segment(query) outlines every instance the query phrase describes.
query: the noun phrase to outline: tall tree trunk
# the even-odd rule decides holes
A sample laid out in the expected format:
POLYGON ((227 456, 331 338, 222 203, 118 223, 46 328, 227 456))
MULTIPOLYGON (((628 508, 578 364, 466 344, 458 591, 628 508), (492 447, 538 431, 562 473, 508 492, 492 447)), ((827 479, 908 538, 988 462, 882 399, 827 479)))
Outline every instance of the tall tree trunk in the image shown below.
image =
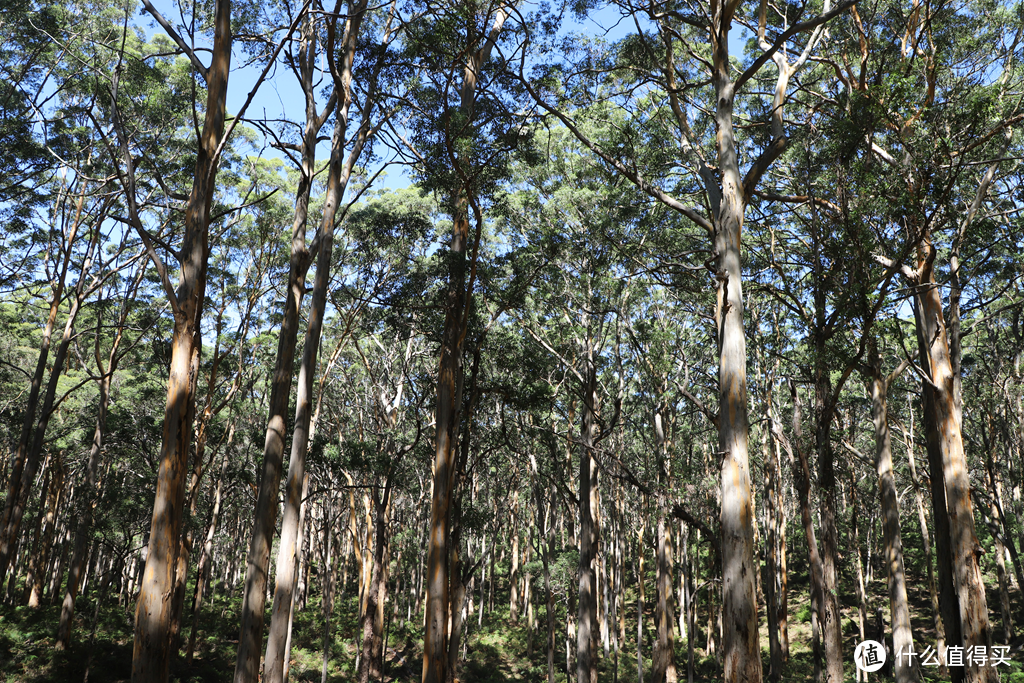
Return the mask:
POLYGON ((239 639, 233 683, 253 683, 257 680, 262 647, 270 558, 278 511, 278 498, 283 461, 284 445, 297 339, 299 315, 306 287, 305 278, 311 261, 306 246, 308 206, 315 168, 315 153, 317 138, 331 108, 330 103, 322 115, 317 113, 313 80, 317 43, 313 18, 308 18, 305 23, 300 52, 300 70, 303 91, 305 95, 306 119, 302 144, 302 165, 296 196, 286 297, 270 389, 268 417, 259 487, 246 567, 239 639))
POLYGON ((686 616, 687 650, 687 683, 693 683, 694 671, 694 661, 696 634, 693 569, 693 563, 690 557, 689 543, 690 533, 690 527, 688 524, 683 538, 682 557, 684 592, 683 610, 686 616))
MULTIPOLYGON (((950 357, 940 291, 935 281, 933 267, 935 250, 927 234, 920 250, 918 273, 919 292, 916 307, 920 356, 925 363, 927 378, 923 383, 930 459, 932 472, 933 501, 941 582, 943 565, 951 576, 953 591, 943 591, 939 597, 947 596, 956 602, 943 609, 947 638, 953 643, 962 642, 963 647, 992 647, 992 636, 989 625, 986 597, 978 560, 982 550, 976 537, 967 463, 963 445, 957 393, 957 379, 950 357), (945 553, 941 547, 948 542, 945 553)), ((972 683, 997 681, 998 673, 995 667, 973 665, 962 668, 964 679, 972 683)), ((950 668, 955 682, 960 678, 955 667, 950 668)))
POLYGON ((657 600, 655 608, 655 617, 657 636, 652 665, 652 678, 655 683, 675 683, 678 679, 674 659, 674 651, 671 572, 672 574, 671 542, 666 519, 664 500, 660 507, 657 534, 657 600))
POLYGON ((369 683, 369 681, 382 679, 383 631, 383 613, 386 591, 385 570, 384 561, 387 545, 386 509, 388 505, 391 491, 390 476, 385 485, 383 497, 374 489, 373 493, 374 515, 374 541, 372 574, 367 592, 366 607, 361 619, 362 641, 362 653, 358 676, 359 683, 369 683))
POLYGON ((655 437, 658 459, 658 474, 659 480, 656 560, 657 568, 657 600, 655 608, 655 618, 657 637, 652 660, 652 675, 653 683, 674 683, 678 680, 674 657, 672 594, 672 559, 671 536, 666 517, 668 503, 666 493, 669 487, 668 458, 668 449, 664 423, 666 406, 660 398, 654 416, 655 437))
POLYGON ((719 450, 721 457, 721 511, 720 532, 722 541, 724 650, 724 680, 760 683, 762 675, 758 628, 753 542, 753 514, 748 452, 748 428, 745 337, 744 333, 741 256, 740 248, 745 199, 743 182, 740 176, 733 125, 734 83, 730 75, 729 30, 737 3, 714 2, 711 31, 714 67, 713 80, 716 101, 717 149, 721 180, 720 190, 712 190, 714 216, 717 292, 716 320, 719 361, 719 410, 718 414, 719 450))
MULTIPOLYGON (((518 585, 519 583, 519 561, 520 557, 519 546, 519 533, 517 525, 513 525, 511 544, 511 569, 509 577, 510 587, 510 614, 509 619, 512 624, 518 623, 519 599, 518 585)), ((511 518, 515 520, 518 516, 518 491, 513 491, 511 505, 511 518)))
MULTIPOLYGON (((762 434, 765 475, 765 501, 768 532, 765 545, 766 569, 764 576, 765 604, 768 619, 769 653, 770 668, 768 678, 775 683, 781 680, 782 666, 782 652, 779 631, 778 576, 779 572, 777 551, 778 545, 777 523, 780 504, 777 494, 778 488, 776 462, 772 454, 773 446, 770 430, 764 429, 762 434)), ((770 421, 770 402, 765 417, 770 421)))
MULTIPOLYGON (((796 384, 791 381, 790 386, 794 406, 793 423, 794 437, 792 447, 798 458, 793 464, 793 473, 797 488, 801 512, 801 518, 807 540, 811 579, 811 625, 814 656, 814 681, 818 683, 822 680, 822 657, 819 621, 824 599, 824 571, 815 535, 810 503, 810 470, 802 443, 801 406, 796 384)), ((773 427, 776 431, 776 438, 781 439, 782 435, 777 423, 773 421, 773 427)))
MULTIPOLYGON (((448 519, 456 475, 455 448, 459 428, 464 372, 462 353, 473 282, 467 287, 470 187, 462 186, 454 190, 452 202, 452 238, 449 250, 449 271, 445 305, 445 317, 440 351, 435 418, 435 448, 429 528, 429 542, 426 572, 426 600, 422 683, 446 683, 448 677, 449 565, 450 544, 448 519)), ((478 81, 482 67, 487 61, 508 15, 508 9, 502 5, 496 9, 494 23, 479 48, 470 44, 460 92, 460 114, 465 126, 472 122, 478 81)), ((477 242, 474 246, 474 262, 478 251, 482 216, 477 216, 477 242)))
MULTIPOLYGON (((917 474, 913 430, 914 421, 913 400, 908 393, 907 403, 908 403, 907 422, 908 428, 904 430, 904 438, 909 469, 915 494, 920 529, 927 568, 929 589, 932 608, 932 614, 936 636, 936 647, 938 651, 945 651, 945 635, 940 608, 934 567, 931 537, 923 497, 920 481, 917 474)), ((945 668, 943 664, 943 674, 945 668)))
MULTIPOLYGON (((321 683, 327 683, 327 674, 332 638, 332 626, 331 622, 334 608, 338 563, 333 555, 334 545, 334 534, 331 514, 328 508, 325 523, 325 541, 326 545, 324 565, 324 571, 321 575, 323 580, 322 593, 323 597, 321 602, 323 623, 323 650, 321 674, 321 683)), ((339 512, 340 516, 340 498, 339 499, 339 512)), ((335 521, 339 516, 334 516, 335 521)))
MULTIPOLYGON (((305 520, 308 507, 309 473, 306 472, 303 479, 298 525, 298 536, 296 542, 296 549, 297 561, 304 543, 305 531, 305 520)), ((297 600, 293 598, 288 615, 284 651, 284 659, 282 669, 282 683, 288 683, 290 672, 290 652, 293 630, 293 623, 297 600)), ((301 561, 299 561, 299 573, 294 574, 293 596, 298 589, 301 571, 301 561)))
MULTIPOLYGON (((830 379, 830 370, 825 364, 826 353, 823 344, 817 350, 815 393, 815 439, 819 470, 819 507, 821 530, 821 542, 820 546, 823 572, 823 610, 821 614, 825 667, 825 683, 843 683, 842 627, 838 593, 838 533, 836 507, 836 481, 834 465, 834 453, 831 437, 833 388, 830 379)), ((821 310, 824 314, 824 301, 821 310)))
POLYGON ((636 648, 637 677, 638 683, 643 683, 644 662, 643 657, 644 627, 645 586, 644 551, 644 541, 645 525, 641 522, 637 537, 635 568, 637 579, 637 615, 636 648))
POLYGON ((350 0, 341 49, 342 63, 336 67, 334 61, 336 17, 329 22, 327 48, 338 103, 329 164, 326 197, 318 238, 320 243, 307 330, 297 385, 297 396, 280 544, 275 580, 275 591, 264 668, 267 683, 279 683, 287 657, 287 636, 294 594, 296 563, 299 550, 295 544, 300 539, 299 521, 306 456, 310 441, 313 385, 328 292, 336 215, 353 169, 372 133, 370 122, 375 103, 377 78, 382 64, 377 62, 368 80, 359 127, 348 156, 344 158, 345 139, 352 97, 352 78, 361 25, 367 9, 367 0, 350 0))
POLYGON ((555 683, 555 673, 554 660, 556 644, 555 615, 555 598, 552 586, 550 566, 551 559, 555 551, 555 537, 553 520, 554 504, 554 498, 546 507, 544 499, 544 490, 536 479, 536 462, 534 459, 534 492, 537 508, 537 518, 544 527, 543 533, 538 539, 543 571, 546 600, 546 618, 547 626, 546 647, 547 679, 548 683, 555 683))
MULTIPOLYGON (((313 385, 328 293, 336 214, 351 170, 351 163, 344 164, 344 148, 351 95, 346 91, 338 97, 339 104, 332 144, 325 204, 319 232, 320 245, 317 260, 308 324, 298 378, 293 434, 286 487, 286 493, 275 579, 274 598, 264 666, 264 680, 268 683, 280 683, 283 678, 289 618, 294 591, 300 511, 311 416, 313 385)), ((350 3, 348 24, 345 31, 344 63, 341 69, 346 86, 351 83, 351 73, 359 27, 366 8, 365 0, 361 0, 358 5, 350 3)))
POLYGON ((28 601, 28 607, 35 608, 39 606, 42 598, 44 576, 48 567, 52 545, 57 523, 57 512, 65 496, 64 481, 64 470, 61 455, 54 456, 54 461, 51 466, 53 470, 51 477, 47 499, 46 513, 41 531, 41 548, 34 559, 35 565, 31 581, 27 583, 26 588, 30 589, 28 601))
MULTIPOLYGON (((578 494, 579 498, 580 536, 577 644, 577 683, 597 683, 597 650, 596 646, 597 626, 597 593, 595 563, 598 547, 599 532, 597 528, 594 506, 597 496, 597 466, 593 454, 596 425, 597 391, 596 367, 592 355, 587 359, 586 378, 584 389, 584 406, 580 436, 581 443, 578 494)), ((587 349, 594 348, 591 342, 587 349)))
MULTIPOLYGON (((858 505, 858 493, 855 475, 851 471, 850 476, 851 508, 851 521, 850 525, 856 568, 858 608, 858 629, 860 640, 863 641, 866 637, 866 631, 869 609, 865 584, 862 558, 860 551, 860 539, 858 519, 861 512, 858 505)), ((856 681, 867 681, 867 672, 861 671, 860 667, 855 667, 856 681)))
MULTIPOLYGON (((1009 645, 1013 638, 1013 619, 1010 601, 1006 568, 1005 563, 1006 547, 1002 541, 1003 527, 997 526, 1001 516, 1000 487, 992 455, 994 449, 992 423, 993 406, 989 406, 986 429, 982 430, 983 446, 986 456, 986 470, 989 487, 991 521, 987 520, 992 531, 998 581, 1002 630, 1002 644, 1009 645)), ((1013 542, 1011 537, 1008 544, 1013 542)))
POLYGON ((191 665, 193 660, 199 619, 202 606, 204 589, 208 580, 213 548, 213 543, 219 519, 221 509, 223 484, 230 460, 229 455, 235 431, 235 420, 231 421, 227 442, 222 457, 220 472, 215 486, 213 507, 210 515, 210 519, 204 541, 203 548, 197 568, 194 594, 192 604, 192 621, 186 655, 186 664, 191 665))
POLYGON ((890 379, 882 374, 881 357, 872 352, 870 390, 876 447, 876 465, 878 473, 882 513, 893 644, 895 683, 915 683, 920 677, 915 658, 902 654, 912 651, 913 643, 905 577, 897 495, 894 477, 887 409, 887 392, 890 379))
POLYGON ((184 235, 181 251, 181 283, 175 295, 174 326, 166 407, 147 562, 136 609, 132 683, 161 683, 168 680, 170 659, 169 633, 176 554, 181 533, 185 480, 195 401, 194 390, 201 342, 200 317, 205 292, 208 257, 208 231, 217 165, 216 152, 223 135, 232 38, 230 24, 231 0, 217 0, 213 54, 207 80, 208 96, 202 136, 197 155, 192 192, 186 210, 184 235))

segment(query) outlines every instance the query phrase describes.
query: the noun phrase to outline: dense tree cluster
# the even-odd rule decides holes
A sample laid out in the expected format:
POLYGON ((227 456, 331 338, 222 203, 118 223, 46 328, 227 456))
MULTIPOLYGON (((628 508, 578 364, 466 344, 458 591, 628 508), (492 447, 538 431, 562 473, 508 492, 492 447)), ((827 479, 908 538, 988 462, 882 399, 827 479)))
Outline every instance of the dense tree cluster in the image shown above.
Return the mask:
POLYGON ((852 648, 866 637, 886 643, 895 680, 995 681, 1014 670, 947 654, 1012 645, 1024 611, 1024 242, 1020 213, 1024 89, 1022 5, 988 0, 622 1, 571 4, 338 0, 180 3, 0 1, 0 619, 54 607, 46 641, 61 653, 87 652, 106 607, 130 619, 132 683, 167 682, 211 655, 214 624, 228 618, 234 670, 221 665, 217 680, 285 682, 294 667, 293 631, 314 621, 322 680, 483 680, 473 657, 495 636, 527 680, 779 681, 812 672, 815 682, 863 681, 852 648), (900 653, 932 645, 946 656, 934 669, 900 653))

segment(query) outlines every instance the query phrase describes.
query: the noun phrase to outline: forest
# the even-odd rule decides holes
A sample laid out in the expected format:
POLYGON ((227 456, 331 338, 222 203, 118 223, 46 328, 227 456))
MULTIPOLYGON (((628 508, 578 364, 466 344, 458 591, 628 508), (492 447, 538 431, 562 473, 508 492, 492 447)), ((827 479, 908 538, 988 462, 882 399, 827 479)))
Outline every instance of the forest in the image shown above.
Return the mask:
POLYGON ((1014 0, 378 0, 0 0, 0 680, 4 683, 565 682, 1024 683, 1024 206, 1024 3, 1014 0))

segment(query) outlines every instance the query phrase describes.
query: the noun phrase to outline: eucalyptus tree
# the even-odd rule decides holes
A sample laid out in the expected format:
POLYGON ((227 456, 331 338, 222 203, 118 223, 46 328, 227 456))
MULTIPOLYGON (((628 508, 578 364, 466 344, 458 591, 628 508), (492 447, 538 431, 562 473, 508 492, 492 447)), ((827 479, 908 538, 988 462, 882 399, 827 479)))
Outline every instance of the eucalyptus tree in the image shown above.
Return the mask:
POLYGON ((324 110, 319 109, 314 89, 317 55, 322 40, 317 31, 318 23, 311 14, 304 20, 299 40, 289 42, 287 58, 297 69, 304 99, 305 120, 300 141, 297 145, 272 129, 267 132, 275 138, 276 146, 291 158, 298 151, 299 180, 295 196, 295 210, 291 233, 288 278, 285 289, 284 308, 270 390, 266 435, 253 528, 248 553, 235 681, 253 679, 257 670, 263 635, 264 605, 266 599, 271 549, 278 511, 278 497, 283 459, 287 412, 291 387, 300 308, 306 291, 305 277, 312 260, 306 244, 306 232, 310 194, 313 183, 318 135, 337 102, 337 91, 333 89, 324 110), (250 673, 237 673, 243 667, 250 673))
POLYGON ((41 116, 52 93, 60 84, 51 67, 58 61, 59 44, 50 37, 65 36, 67 13, 56 6, 5 0, 0 9, 3 18, 0 22, 0 151, 0 217, 6 228, 2 237, 6 257, 0 264, 0 283, 6 287, 24 277, 26 271, 31 269, 38 235, 33 235, 31 215, 34 207, 44 200, 57 165, 46 147, 61 152, 62 125, 59 119, 41 116))
MULTIPOLYGON (((358 102, 360 123, 347 141, 350 108, 358 96, 353 86, 362 35, 361 30, 370 10, 366 0, 352 0, 348 6, 343 32, 338 36, 338 15, 328 18, 326 55, 337 98, 326 189, 319 233, 320 243, 302 358, 298 372, 295 412, 279 552, 275 577, 275 591, 270 632, 268 636, 264 673, 267 681, 280 681, 285 678, 288 666, 292 608, 295 586, 296 556, 300 549, 302 491, 305 485, 305 458, 309 445, 313 407, 313 385, 330 284, 335 226, 352 173, 371 139, 388 116, 377 96, 378 82, 398 26, 395 2, 379 9, 383 16, 373 35, 376 43, 364 65, 362 101, 358 102)), ((235 677, 236 683, 254 678, 256 672, 251 659, 243 661, 241 647, 235 677)))
POLYGON ((221 181, 225 196, 257 197, 237 208, 215 204, 218 216, 226 215, 229 219, 217 223, 211 231, 211 244, 217 248, 211 254, 209 272, 213 284, 209 299, 211 310, 213 346, 209 359, 200 365, 196 404, 201 407, 196 421, 195 445, 186 497, 186 519, 179 552, 172 637, 177 637, 183 617, 187 575, 197 536, 201 534, 206 538, 198 558, 192 605, 192 626, 186 660, 191 661, 197 624, 213 549, 211 545, 221 513, 217 490, 223 489, 229 466, 222 455, 218 479, 211 482, 209 521, 200 524, 199 510, 204 491, 203 480, 219 455, 234 450, 242 398, 247 395, 254 384, 264 379, 259 363, 253 362, 260 345, 260 332, 271 323, 267 319, 272 277, 278 265, 280 250, 273 237, 278 226, 289 214, 287 200, 277 190, 291 189, 278 161, 268 161, 253 157, 237 160, 231 153, 223 163, 221 181))
MULTIPOLYGON (((722 454, 721 534, 730 542, 722 544, 726 679, 761 680, 758 638, 748 446, 748 425, 740 238, 745 210, 763 175, 788 146, 784 117, 793 75, 807 62, 823 35, 824 24, 850 7, 851 1, 835 7, 826 2, 819 16, 805 20, 800 12, 795 23, 787 16, 769 16, 766 2, 749 15, 749 25, 756 26, 761 52, 736 76, 730 56, 730 32, 734 22, 746 19, 740 2, 711 2, 707 6, 691 2, 670 11, 655 3, 622 6, 624 17, 633 20, 638 30, 620 42, 611 60, 585 53, 563 67, 548 68, 542 81, 524 78, 524 84, 542 108, 560 119, 596 156, 644 192, 704 228, 711 243, 706 264, 715 276, 717 291, 716 318, 719 359, 719 450, 722 454), (777 82, 766 118, 772 136, 750 150, 753 163, 741 175, 734 112, 745 86, 770 59, 776 63, 777 82), (630 113, 629 124, 614 147, 592 140, 567 108, 571 98, 587 98, 593 80, 603 72, 614 73, 616 58, 622 65, 623 80, 609 80, 603 98, 613 98, 630 113), (655 155, 641 141, 653 131, 663 145, 655 155), (642 73, 647 87, 636 89, 631 85, 636 72, 642 73), (717 170, 708 164, 717 155, 717 170)), ((830 678, 841 678, 841 656, 838 651, 831 654, 830 678)), ((839 639, 829 639, 835 649, 841 646, 839 639)))
POLYGON ((130 139, 124 100, 119 100, 122 73, 134 58, 123 49, 127 41, 127 27, 120 40, 121 50, 115 57, 114 68, 101 90, 109 104, 111 131, 107 140, 110 154, 118 165, 116 174, 125 191, 124 198, 128 215, 126 222, 137 232, 157 270, 174 318, 174 325, 163 432, 147 560, 137 606, 132 681, 163 681, 169 677, 174 586, 182 527, 185 478, 195 407, 195 378, 201 353, 201 324, 209 250, 209 229, 217 166, 225 141, 225 106, 231 50, 230 0, 221 0, 215 7, 212 64, 204 74, 207 81, 207 102, 203 129, 199 139, 191 192, 187 201, 180 246, 172 251, 181 266, 180 287, 174 289, 165 262, 155 250, 165 244, 147 231, 139 202, 140 177, 131 147, 140 141, 130 139))
POLYGON ((94 514, 101 493, 98 489, 100 473, 100 461, 106 443, 112 379, 120 362, 131 350, 132 346, 144 337, 138 333, 134 341, 125 337, 130 317, 137 307, 136 299, 145 271, 144 265, 128 276, 105 286, 108 295, 96 304, 96 326, 92 351, 96 374, 95 379, 98 393, 95 425, 84 472, 83 491, 74 502, 79 511, 78 523, 75 530, 74 543, 57 631, 56 649, 67 649, 71 643, 75 603, 85 571, 94 514), (107 308, 114 308, 117 315, 112 337, 108 340, 103 331, 104 316, 107 308), (109 342, 109 350, 104 348, 109 342))
POLYGON ((474 3, 428 8, 407 26, 406 44, 409 58, 420 64, 410 96, 410 148, 418 163, 417 174, 426 189, 442 194, 452 221, 452 236, 447 253, 447 286, 443 296, 444 323, 439 352, 433 478, 427 567, 426 606, 422 679, 426 683, 451 681, 449 616, 453 614, 450 591, 451 563, 450 514, 455 508, 458 445, 464 411, 463 399, 465 338, 472 313, 486 207, 512 153, 525 147, 526 132, 515 105, 509 101, 509 84, 503 61, 518 49, 514 33, 506 24, 513 12, 512 3, 474 3), (495 52, 502 58, 492 62, 495 52), (471 219, 476 229, 470 234, 471 219))
MULTIPOLYGON (((517 242, 542 245, 549 260, 533 294, 534 303, 521 312, 523 329, 573 377, 570 401, 581 406, 578 442, 580 448, 577 492, 580 538, 577 640, 577 681, 596 681, 598 660, 598 601, 601 591, 598 581, 601 535, 599 471, 614 469, 601 443, 617 430, 625 381, 621 371, 622 320, 633 293, 626 250, 645 219, 650 220, 632 185, 615 176, 584 155, 582 147, 564 127, 550 129, 547 141, 537 140, 549 149, 548 163, 521 167, 510 230, 517 242)), ((674 668, 669 655, 662 668, 674 668)))
MULTIPOLYGON (((987 608, 976 552, 977 542, 967 460, 963 445, 960 379, 962 293, 968 285, 960 260, 966 253, 980 266, 991 252, 984 242, 970 241, 979 224, 975 217, 989 205, 989 188, 999 188, 998 173, 1010 139, 1003 134, 1020 113, 1017 97, 1008 95, 1019 77, 1011 55, 1020 30, 1004 11, 996 11, 982 24, 968 8, 941 8, 925 3, 906 17, 880 6, 855 19, 848 29, 849 41, 859 43, 860 65, 834 71, 848 97, 843 99, 863 124, 857 155, 872 172, 858 176, 857 203, 876 245, 870 251, 885 268, 900 273, 910 287, 916 316, 920 368, 913 366, 921 382, 930 467, 942 614, 947 642, 967 647, 991 645, 987 608), (969 24, 985 39, 964 42, 954 38, 969 24), (949 286, 949 313, 943 310, 942 287, 949 286), (938 258, 940 250, 949 255, 946 264, 938 258), (979 165, 985 169, 980 176, 971 170, 979 165), (900 64, 897 77, 891 64, 900 64)), ((954 680, 991 680, 995 674, 991 667, 951 667, 954 680)), ((981 228, 991 229, 992 223, 981 220, 981 228)))
MULTIPOLYGON (((891 626, 894 652, 907 652, 913 649, 913 642, 910 619, 899 511, 894 475, 887 400, 889 387, 909 363, 905 360, 890 373, 884 374, 882 368, 882 358, 875 344, 869 359, 870 374, 869 389, 872 405, 872 418, 876 443, 875 460, 879 480, 878 487, 881 500, 888 586, 890 595, 891 626)), ((894 663, 895 678, 898 683, 908 683, 919 680, 920 676, 917 663, 910 657, 898 657, 894 663)))
MULTIPOLYGON (((162 261, 156 255, 150 239, 136 216, 135 225, 160 273, 175 320, 166 410, 147 566, 138 601, 132 676, 133 682, 166 681, 169 675, 171 601, 181 525, 184 479, 195 407, 194 384, 195 367, 201 352, 201 316, 206 284, 209 221, 218 159, 223 143, 225 107, 231 50, 230 0, 218 0, 216 7, 214 48, 207 80, 208 95, 202 137, 198 146, 194 180, 187 207, 181 246, 181 282, 177 292, 173 290, 162 261)), ((127 173, 132 174, 131 154, 122 133, 121 141, 127 173)), ((133 177, 126 184, 128 203, 135 203, 133 177)))

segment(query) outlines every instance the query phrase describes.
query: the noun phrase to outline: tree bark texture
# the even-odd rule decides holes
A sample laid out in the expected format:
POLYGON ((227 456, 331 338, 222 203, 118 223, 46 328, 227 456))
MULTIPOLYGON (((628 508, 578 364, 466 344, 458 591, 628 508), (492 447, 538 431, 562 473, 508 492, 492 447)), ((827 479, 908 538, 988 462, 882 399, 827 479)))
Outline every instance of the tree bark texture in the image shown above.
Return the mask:
POLYGON ((753 541, 753 508, 748 453, 748 429, 746 365, 740 245, 745 201, 743 184, 740 176, 733 125, 734 83, 729 72, 729 29, 736 3, 716 2, 713 6, 711 34, 714 64, 713 83, 716 95, 717 148, 721 179, 720 205, 715 213, 715 248, 718 286, 716 314, 719 360, 719 453, 721 457, 721 521, 723 592, 724 679, 731 682, 760 683, 762 675, 758 628, 753 541))
MULTIPOLYGON (((978 558, 983 552, 976 537, 968 471, 955 392, 955 374, 951 363, 940 292, 933 275, 934 249, 927 238, 920 250, 918 274, 920 288, 916 307, 919 341, 928 379, 923 384, 925 397, 926 425, 932 474, 933 500, 940 573, 945 563, 951 577, 953 590, 940 593, 956 600, 952 605, 943 608, 948 642, 968 647, 992 645, 986 598, 978 558), (942 551, 943 534, 948 538, 947 554, 942 551), (949 621, 959 621, 958 627, 949 621)), ((962 668, 964 680, 974 683, 996 681, 999 674, 994 667, 973 665, 962 668)), ((951 667, 951 673, 956 681, 958 667, 951 667)))

